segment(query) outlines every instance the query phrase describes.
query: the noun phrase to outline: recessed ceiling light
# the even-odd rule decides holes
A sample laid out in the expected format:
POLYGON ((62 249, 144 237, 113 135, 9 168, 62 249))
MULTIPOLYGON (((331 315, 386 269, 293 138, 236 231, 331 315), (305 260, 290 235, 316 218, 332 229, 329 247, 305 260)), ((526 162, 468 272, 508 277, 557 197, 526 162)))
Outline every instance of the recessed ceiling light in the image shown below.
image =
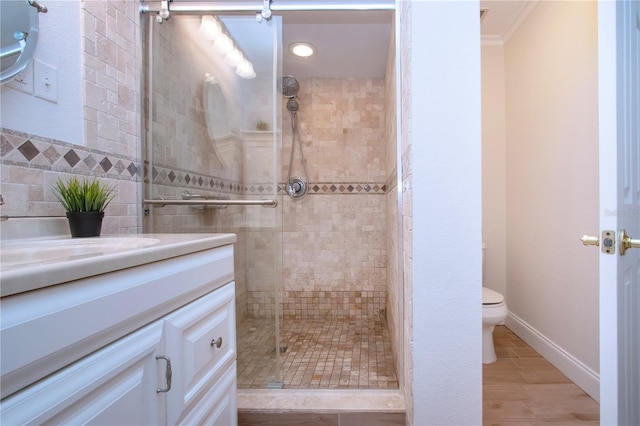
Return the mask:
POLYGON ((303 42, 299 42, 289 45, 289 49, 294 55, 302 57, 307 57, 312 56, 315 52, 315 48, 312 44, 303 42))

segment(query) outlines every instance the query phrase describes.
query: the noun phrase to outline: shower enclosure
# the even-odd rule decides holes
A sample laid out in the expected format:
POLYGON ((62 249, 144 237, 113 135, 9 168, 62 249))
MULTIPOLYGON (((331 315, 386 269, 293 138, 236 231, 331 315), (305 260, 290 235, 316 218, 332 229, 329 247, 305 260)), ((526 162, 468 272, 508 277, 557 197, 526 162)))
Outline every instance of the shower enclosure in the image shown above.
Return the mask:
POLYGON ((141 21, 146 74, 144 78, 145 190, 145 232, 236 233, 235 268, 239 388, 354 388, 397 389, 402 356, 402 292, 398 266, 399 246, 396 138, 395 55, 391 11, 358 18, 356 22, 375 22, 387 29, 387 67, 381 76, 327 78, 288 73, 285 57, 287 32, 304 26, 310 12, 274 12, 270 18, 256 19, 256 13, 196 10, 192 3, 173 1, 167 20, 160 1, 159 12, 143 13, 141 21))

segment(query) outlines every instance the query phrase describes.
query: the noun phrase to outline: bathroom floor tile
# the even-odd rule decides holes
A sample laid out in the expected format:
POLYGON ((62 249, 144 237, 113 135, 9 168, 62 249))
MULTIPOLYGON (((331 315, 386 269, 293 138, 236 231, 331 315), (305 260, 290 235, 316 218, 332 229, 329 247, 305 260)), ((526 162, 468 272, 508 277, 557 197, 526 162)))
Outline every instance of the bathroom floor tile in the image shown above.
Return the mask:
POLYGON ((572 382, 566 384, 554 384, 524 385, 523 387, 528 396, 529 405, 538 419, 543 419, 549 421, 567 421, 567 422, 579 420, 592 421, 599 419, 599 405, 572 382))
POLYGON ((248 318, 240 324, 237 331, 238 361, 238 388, 265 388, 269 382, 283 381, 285 388, 324 389, 340 388, 355 389, 398 389, 398 384, 386 319, 363 317, 356 319, 293 319, 285 318, 282 322, 281 343, 276 354, 276 340, 274 322, 263 318, 248 318))
POLYGON ((483 364, 483 384, 525 384, 526 381, 522 375, 520 370, 512 358, 498 358, 497 361, 491 364, 483 364))

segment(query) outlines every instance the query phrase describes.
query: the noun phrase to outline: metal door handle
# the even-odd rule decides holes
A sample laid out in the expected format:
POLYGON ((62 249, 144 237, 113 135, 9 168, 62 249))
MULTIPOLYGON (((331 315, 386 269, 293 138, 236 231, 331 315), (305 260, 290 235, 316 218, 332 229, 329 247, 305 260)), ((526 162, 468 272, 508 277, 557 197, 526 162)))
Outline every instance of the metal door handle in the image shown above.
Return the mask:
POLYGON ((620 242, 620 255, 624 256, 627 249, 632 248, 640 248, 640 239, 633 239, 628 235, 627 235, 625 229, 621 229, 619 234, 620 242))
POLYGON ((156 391, 158 393, 165 393, 171 390, 172 380, 172 370, 171 361, 169 357, 165 355, 156 355, 156 360, 164 359, 165 360, 167 364, 166 366, 165 375, 167 387, 163 389, 161 388, 157 388, 156 391))

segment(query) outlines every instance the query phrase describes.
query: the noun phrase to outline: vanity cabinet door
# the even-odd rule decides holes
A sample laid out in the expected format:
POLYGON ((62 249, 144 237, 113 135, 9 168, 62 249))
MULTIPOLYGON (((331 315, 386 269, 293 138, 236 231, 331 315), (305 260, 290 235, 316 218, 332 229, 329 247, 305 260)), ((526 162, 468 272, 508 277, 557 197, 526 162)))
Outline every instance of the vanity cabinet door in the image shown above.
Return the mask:
POLYGON ((234 362, 231 368, 227 369, 226 373, 204 395, 195 408, 191 409, 182 419, 179 424, 187 426, 194 425, 221 426, 228 426, 237 425, 237 414, 236 391, 237 384, 236 373, 236 363, 234 362))
POLYGON ((161 395, 156 392, 157 386, 164 384, 164 364, 162 360, 155 360, 161 346, 162 330, 162 321, 157 321, 117 341, 1 401, 0 407, 3 424, 11 425, 34 424, 52 424, 153 425, 164 424, 164 408, 161 395))
POLYGON ((210 410, 212 406, 219 406, 218 402, 233 397, 233 405, 229 401, 220 406, 235 407, 235 371, 236 351, 235 328, 235 284, 232 282, 202 297, 165 317, 164 339, 165 351, 172 361, 173 367, 173 380, 171 392, 166 393, 166 420, 168 424, 182 423, 191 418, 192 412, 203 410, 203 405, 208 405, 205 410, 211 415, 210 410), (224 383, 223 378, 232 376, 234 385, 230 389, 228 381, 224 383), (212 395, 219 395, 218 400, 210 400, 212 395), (226 392, 219 392, 222 387, 226 392))

